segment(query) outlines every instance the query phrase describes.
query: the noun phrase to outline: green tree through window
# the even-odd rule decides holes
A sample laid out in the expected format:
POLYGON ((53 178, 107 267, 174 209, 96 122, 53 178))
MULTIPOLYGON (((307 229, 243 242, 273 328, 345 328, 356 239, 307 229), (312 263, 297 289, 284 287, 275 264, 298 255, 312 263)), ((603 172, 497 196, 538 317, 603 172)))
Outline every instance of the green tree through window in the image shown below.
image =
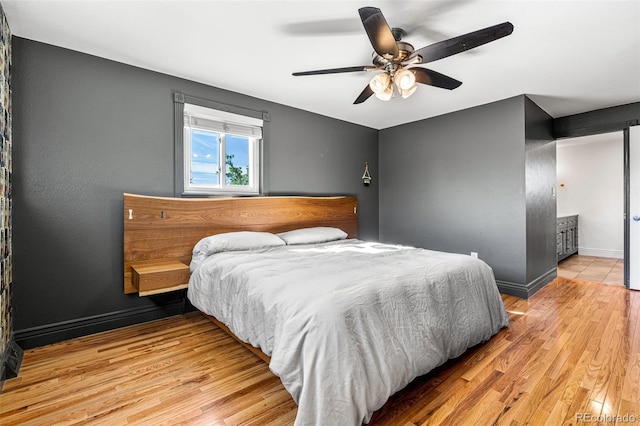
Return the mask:
POLYGON ((226 175, 228 183, 232 185, 249 185, 249 171, 247 166, 243 172, 242 166, 235 166, 233 162, 234 155, 230 154, 226 154, 226 159, 227 171, 226 175))

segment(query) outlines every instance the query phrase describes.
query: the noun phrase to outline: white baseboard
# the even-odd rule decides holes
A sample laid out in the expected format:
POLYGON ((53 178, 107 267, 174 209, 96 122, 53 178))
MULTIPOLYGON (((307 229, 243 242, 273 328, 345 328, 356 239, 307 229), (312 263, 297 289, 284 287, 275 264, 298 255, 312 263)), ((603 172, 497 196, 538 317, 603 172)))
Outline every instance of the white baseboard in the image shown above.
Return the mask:
POLYGON ((578 252, 581 255, 599 257, 610 258, 623 259, 625 253, 621 250, 603 249, 579 247, 578 252))

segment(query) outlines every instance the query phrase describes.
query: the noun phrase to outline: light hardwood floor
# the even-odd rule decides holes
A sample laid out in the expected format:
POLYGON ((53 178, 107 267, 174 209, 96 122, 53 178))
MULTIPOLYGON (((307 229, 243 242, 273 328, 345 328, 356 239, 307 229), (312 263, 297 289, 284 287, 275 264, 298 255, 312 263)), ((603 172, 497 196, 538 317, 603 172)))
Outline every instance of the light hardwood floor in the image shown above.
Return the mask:
MULTIPOLYGON (((640 424, 640 293, 616 286, 558 278, 528 300, 503 295, 511 324, 486 343, 473 348, 462 356, 417 379, 392 397, 374 416, 372 425, 553 425, 586 423, 587 416, 611 416, 602 425, 627 424, 622 416, 633 416, 640 424)), ((277 378, 271 374, 266 364, 242 347, 199 313, 190 313, 26 351, 18 377, 6 381, 0 399, 0 424, 7 425, 93 424, 97 425, 158 424, 194 425, 293 424, 296 406, 277 378)))

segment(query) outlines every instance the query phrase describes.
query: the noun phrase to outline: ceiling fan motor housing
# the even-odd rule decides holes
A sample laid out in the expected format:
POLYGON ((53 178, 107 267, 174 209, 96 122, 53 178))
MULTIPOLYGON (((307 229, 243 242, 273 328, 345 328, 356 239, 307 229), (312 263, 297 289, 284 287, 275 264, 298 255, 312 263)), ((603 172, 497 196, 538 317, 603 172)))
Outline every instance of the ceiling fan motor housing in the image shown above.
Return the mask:
POLYGON ((415 50, 412 44, 402 41, 397 41, 396 44, 398 48, 398 55, 393 58, 387 58, 378 54, 374 51, 372 54, 373 60, 373 64, 375 67, 392 73, 403 66, 403 62, 412 55, 415 50))

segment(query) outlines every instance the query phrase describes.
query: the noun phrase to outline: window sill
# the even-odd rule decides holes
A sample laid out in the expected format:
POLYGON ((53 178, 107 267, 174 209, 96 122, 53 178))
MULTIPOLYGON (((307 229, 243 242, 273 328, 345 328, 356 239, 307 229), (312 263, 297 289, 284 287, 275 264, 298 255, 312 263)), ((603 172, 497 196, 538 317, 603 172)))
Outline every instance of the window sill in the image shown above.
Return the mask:
POLYGON ((181 196, 184 198, 203 198, 226 197, 254 197, 263 196, 263 193, 253 192, 182 192, 181 196))

